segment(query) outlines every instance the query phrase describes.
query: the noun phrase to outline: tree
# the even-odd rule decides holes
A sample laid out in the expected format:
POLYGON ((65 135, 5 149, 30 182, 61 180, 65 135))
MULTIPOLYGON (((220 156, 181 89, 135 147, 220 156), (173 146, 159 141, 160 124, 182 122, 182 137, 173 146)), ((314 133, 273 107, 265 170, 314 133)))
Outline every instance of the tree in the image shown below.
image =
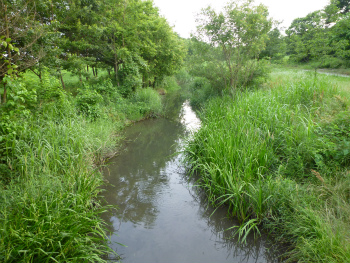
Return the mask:
POLYGON ((225 60, 226 64, 229 87, 234 90, 240 86, 244 87, 252 80, 259 64, 257 59, 260 53, 265 47, 265 43, 268 37, 267 35, 272 25, 272 20, 268 18, 268 9, 263 5, 253 6, 254 0, 246 0, 244 1, 233 1, 228 3, 223 12, 218 13, 210 7, 203 10, 198 20, 199 25, 197 28, 197 39, 207 42, 213 47, 220 47, 225 60))
POLYGON ((34 1, 17 0, 19 1, 0 0, 0 27, 0 35, 3 39, 0 45, 1 52, 0 61, 0 82, 3 86, 0 90, 0 96, 2 92, 2 104, 6 104, 7 94, 7 87, 4 78, 7 75, 15 75, 12 73, 23 71, 37 63, 44 55, 42 50, 33 48, 35 44, 45 31, 46 25, 37 20, 36 5, 34 1))
POLYGON ((327 34, 326 25, 327 20, 324 12, 320 10, 313 12, 308 14, 306 17, 294 19, 290 27, 286 31, 287 35, 288 51, 292 58, 293 59, 298 62, 308 62, 312 60, 312 59, 316 59, 327 54, 326 50, 328 38, 327 34))
POLYGON ((284 37, 281 33, 279 29, 276 27, 268 33, 268 39, 266 42, 266 46, 265 50, 262 51, 260 55, 261 58, 266 57, 268 57, 272 59, 280 59, 285 55, 286 51, 286 45, 284 37))
POLYGON ((331 28, 331 39, 330 37, 331 45, 334 47, 335 51, 335 56, 346 61, 349 66, 350 64, 350 12, 346 14, 331 28))
POLYGON ((350 10, 350 1, 348 0, 337 0, 336 6, 337 4, 337 6, 343 14, 348 13, 350 10))
POLYGON ((182 39, 174 33, 172 29, 164 18, 157 16, 150 20, 141 31, 142 33, 141 37, 142 43, 147 43, 146 45, 142 45, 141 50, 141 55, 147 63, 147 67, 142 69, 145 77, 145 83, 150 82, 153 87, 158 79, 160 82, 164 76, 169 76, 175 73, 182 65, 186 52, 184 44, 182 39), (147 35, 143 33, 147 31, 147 35))
POLYGON ((192 76, 197 76, 206 78, 211 84, 214 89, 219 90, 225 87, 229 87, 229 78, 225 59, 222 51, 220 47, 214 47, 204 41, 200 41, 196 38, 192 38, 187 43, 189 51, 186 60, 186 65, 189 72, 192 76))

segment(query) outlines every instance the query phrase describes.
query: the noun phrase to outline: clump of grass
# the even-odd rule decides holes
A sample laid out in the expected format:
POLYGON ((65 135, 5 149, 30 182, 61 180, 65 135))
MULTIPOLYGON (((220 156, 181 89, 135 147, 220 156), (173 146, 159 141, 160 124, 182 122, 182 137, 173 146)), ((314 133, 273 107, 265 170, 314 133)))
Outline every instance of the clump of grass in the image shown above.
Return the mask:
POLYGON ((201 174, 201 183, 207 190, 210 199, 214 205, 227 204, 231 215, 238 218, 242 223, 239 233, 243 240, 247 231, 257 229, 257 225, 261 224, 279 236, 279 240, 291 244, 292 249, 288 253, 290 260, 325 262, 348 262, 350 252, 349 235, 340 230, 343 226, 349 227, 348 216, 349 199, 332 191, 340 181, 346 185, 350 176, 339 178, 340 172, 348 162, 349 152, 343 151, 341 159, 336 156, 349 137, 348 126, 341 126, 337 120, 348 110, 346 101, 337 99, 338 91, 327 76, 310 77, 308 74, 280 71, 273 73, 273 79, 263 89, 236 93, 233 97, 228 96, 211 100, 206 106, 202 115, 203 123, 201 128, 187 146, 187 160, 193 171, 201 174), (339 209, 340 204, 347 209, 339 209))
POLYGON ((157 91, 149 87, 149 88, 137 89, 131 100, 137 104, 140 108, 142 108, 141 112, 145 115, 160 115, 162 111, 162 102, 160 97, 157 91))
POLYGON ((161 97, 157 91, 151 88, 141 88, 136 90, 134 94, 128 98, 121 99, 113 106, 116 111, 124 114, 125 118, 132 121, 137 121, 145 118, 156 117, 162 114, 163 108, 161 97))
POLYGON ((99 187, 102 183, 102 176, 94 167, 102 149, 114 146, 115 142, 110 136, 115 128, 110 122, 106 121, 93 125, 81 116, 72 114, 69 118, 54 119, 48 116, 55 111, 51 111, 27 120, 26 124, 14 142, 13 156, 9 156, 10 165, 17 175, 9 184, 0 185, 0 262, 105 262, 99 257, 105 253, 110 252, 107 244, 100 241, 107 240, 105 233, 105 224, 99 216, 104 209, 95 200, 99 191, 99 187))

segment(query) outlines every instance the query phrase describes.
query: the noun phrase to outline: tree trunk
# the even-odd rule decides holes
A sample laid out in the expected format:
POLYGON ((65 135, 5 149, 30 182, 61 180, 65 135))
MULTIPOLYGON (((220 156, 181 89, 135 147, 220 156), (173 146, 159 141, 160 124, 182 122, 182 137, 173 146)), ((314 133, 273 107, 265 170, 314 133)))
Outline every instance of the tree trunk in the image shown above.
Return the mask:
POLYGON ((116 82, 117 80, 118 66, 117 62, 115 62, 114 67, 115 77, 116 82))
MULTIPOLYGON (((9 23, 7 15, 7 6, 5 3, 4 8, 4 18, 6 34, 6 38, 10 38, 9 31, 9 23)), ((2 104, 6 104, 7 100, 7 92, 6 83, 4 83, 4 90, 2 104)), ((10 45, 7 45, 8 61, 8 65, 11 69, 11 50, 9 46, 10 45)))
POLYGON ((4 91, 3 95, 2 104, 6 104, 7 96, 7 92, 6 83, 4 83, 4 91))
MULTIPOLYGON (((86 72, 89 73, 89 65, 87 65, 86 68, 86 72)), ((88 81, 89 80, 89 76, 87 75, 86 77, 86 81, 88 81)))
POLYGON ((114 69, 115 73, 115 79, 117 82, 117 86, 120 86, 118 78, 118 63, 119 62, 115 61, 114 69))
POLYGON ((62 74, 61 70, 59 70, 60 78, 63 90, 64 88, 65 90, 65 85, 62 74))
POLYGON ((156 79, 158 78, 154 77, 154 80, 152 86, 154 89, 156 84, 156 79))

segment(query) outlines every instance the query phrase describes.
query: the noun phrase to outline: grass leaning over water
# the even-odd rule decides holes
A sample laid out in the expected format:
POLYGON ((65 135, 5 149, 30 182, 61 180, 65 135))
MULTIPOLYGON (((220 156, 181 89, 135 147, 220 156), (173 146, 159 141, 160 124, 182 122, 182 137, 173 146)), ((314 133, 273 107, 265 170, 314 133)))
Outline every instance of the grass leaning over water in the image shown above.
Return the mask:
POLYGON ((0 192, 0 262, 105 262, 99 258, 108 248, 101 240, 105 239, 104 224, 99 216, 101 208, 93 202, 99 191, 98 187, 102 184, 103 177, 94 167, 101 150, 115 145, 110 135, 116 131, 112 122, 104 121, 92 123, 80 116, 73 114, 58 121, 53 118, 44 119, 48 117, 44 112, 42 119, 28 119, 19 139, 13 144, 12 168, 21 170, 10 183, 1 187, 0 192))
MULTIPOLYGON (((107 262, 100 257, 104 254, 113 254, 107 243, 106 227, 100 215, 107 207, 102 207, 96 199, 104 180, 97 166, 107 156, 115 151, 118 138, 115 134, 128 122, 159 114, 162 110, 161 99, 156 91, 150 89, 138 90, 131 98, 123 98, 108 79, 93 80, 97 83, 87 83, 76 92, 76 98, 61 89, 59 82, 54 78, 45 75, 42 83, 32 81, 28 76, 16 85, 18 89, 38 87, 38 101, 34 101, 32 106, 23 103, 20 109, 14 108, 14 115, 6 119, 11 121, 7 127, 13 128, 14 133, 0 135, 0 262, 107 262)), ((0 114, 11 114, 4 108, 0 108, 0 114)))
POLYGON ((290 71, 274 70, 270 82, 262 89, 255 91, 237 92, 234 97, 215 98, 207 104, 202 114, 202 126, 195 136, 193 141, 188 142, 187 151, 187 159, 192 168, 192 172, 198 172, 201 176, 201 183, 207 190, 209 198, 215 205, 228 204, 230 215, 238 218, 243 223, 239 231, 243 241, 246 231, 256 229, 259 223, 276 235, 276 241, 288 243, 291 249, 286 254, 288 261, 311 262, 350 262, 350 220, 350 174, 347 170, 350 163, 350 117, 348 99, 338 90, 331 77, 318 75, 316 81, 310 73, 294 73, 290 71))

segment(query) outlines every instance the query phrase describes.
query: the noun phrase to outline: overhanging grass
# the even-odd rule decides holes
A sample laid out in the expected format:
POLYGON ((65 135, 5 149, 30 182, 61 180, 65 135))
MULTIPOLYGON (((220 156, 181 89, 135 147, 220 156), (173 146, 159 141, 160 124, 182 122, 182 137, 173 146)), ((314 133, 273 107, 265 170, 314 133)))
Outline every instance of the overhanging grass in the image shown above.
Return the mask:
POLYGON ((234 96, 214 99, 205 107, 202 126, 192 141, 188 142, 187 153, 188 161, 194 171, 201 173, 202 183, 214 204, 228 204, 230 214, 242 221, 241 237, 247 229, 256 229, 256 224, 262 224, 278 236, 278 240, 292 244, 288 257, 301 262, 348 262, 350 257, 349 233, 340 229, 350 226, 347 217, 349 210, 348 186, 350 181, 349 174, 343 171, 348 165, 349 152, 343 150, 343 143, 349 141, 349 122, 345 122, 345 129, 340 125, 347 117, 336 117, 346 115, 348 108, 347 99, 340 95, 330 77, 318 75, 317 80, 307 73, 293 73, 287 70, 275 70, 272 74, 272 79, 263 89, 256 91, 239 92, 234 96), (346 188, 339 192, 335 190, 341 185, 346 188), (336 118, 343 120, 337 124, 336 118), (341 149, 342 155, 338 156, 341 149))
POLYGON ((114 123, 107 120, 94 123, 74 114, 59 120, 47 116, 48 113, 43 113, 42 117, 29 119, 13 145, 13 156, 9 156, 9 161, 13 169, 17 171, 16 176, 9 184, 0 187, 0 262, 105 262, 99 257, 110 249, 103 241, 106 237, 104 223, 100 217, 101 209, 94 199, 99 192, 98 188, 102 183, 102 176, 94 167, 103 149, 115 146, 115 141, 110 137, 115 131, 114 123))
MULTIPOLYGON (((29 75, 24 80, 18 79, 17 88, 37 90, 38 100, 33 99, 32 103, 14 104, 12 116, 6 108, 0 108, 0 114, 4 113, 6 123, 0 117, 0 124, 11 129, 1 129, 6 132, 0 136, 1 149, 0 168, 0 262, 107 262, 101 258, 105 254, 113 254, 107 243, 107 229, 100 215, 107 207, 102 207, 96 199, 104 180, 97 168, 105 156, 110 156, 116 149, 117 138, 115 134, 131 120, 135 121, 161 113, 162 107, 160 96, 156 91, 150 89, 138 90, 134 96, 123 98, 107 78, 96 79, 84 85, 78 92, 78 97, 74 97, 61 89, 59 81, 44 73, 42 81, 29 75)), ((26 98, 20 101, 26 102, 26 98)))

